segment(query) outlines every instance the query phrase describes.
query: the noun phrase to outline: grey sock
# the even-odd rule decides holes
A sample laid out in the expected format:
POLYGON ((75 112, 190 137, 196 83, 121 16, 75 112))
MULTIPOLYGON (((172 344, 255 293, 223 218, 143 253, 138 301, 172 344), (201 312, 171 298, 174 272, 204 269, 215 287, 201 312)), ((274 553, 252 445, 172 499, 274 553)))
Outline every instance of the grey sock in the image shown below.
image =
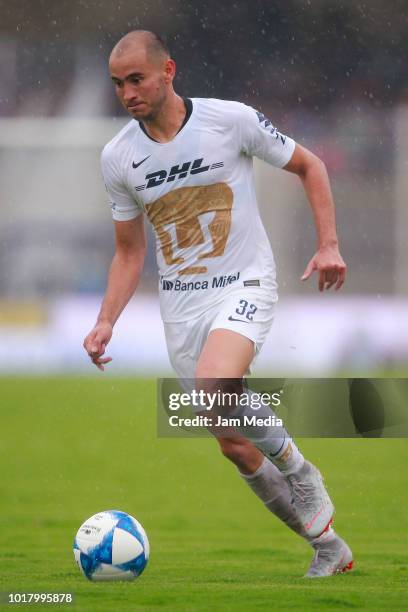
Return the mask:
POLYGON ((276 466, 271 463, 266 457, 263 462, 256 472, 250 475, 240 473, 242 477, 247 483, 255 494, 260 498, 269 511, 276 515, 278 518, 299 535, 308 539, 303 527, 296 514, 292 506, 290 490, 284 477, 276 466))

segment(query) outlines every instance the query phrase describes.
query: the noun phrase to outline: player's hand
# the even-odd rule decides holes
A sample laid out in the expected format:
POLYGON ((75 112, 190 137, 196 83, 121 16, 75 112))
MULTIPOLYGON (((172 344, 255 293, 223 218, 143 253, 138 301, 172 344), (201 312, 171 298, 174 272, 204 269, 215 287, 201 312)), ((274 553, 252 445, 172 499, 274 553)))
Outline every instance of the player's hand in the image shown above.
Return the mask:
POLYGON ((315 270, 319 276, 318 285, 320 291, 329 290, 334 284, 337 291, 344 284, 347 268, 345 262, 341 256, 337 246, 330 246, 326 247, 321 247, 313 257, 308 264, 301 279, 303 281, 307 280, 315 270))
POLYGON ((106 364, 113 360, 111 357, 103 357, 106 347, 112 336, 112 325, 107 322, 101 322, 96 324, 90 333, 86 337, 83 344, 84 347, 90 357, 92 362, 103 372, 106 364))

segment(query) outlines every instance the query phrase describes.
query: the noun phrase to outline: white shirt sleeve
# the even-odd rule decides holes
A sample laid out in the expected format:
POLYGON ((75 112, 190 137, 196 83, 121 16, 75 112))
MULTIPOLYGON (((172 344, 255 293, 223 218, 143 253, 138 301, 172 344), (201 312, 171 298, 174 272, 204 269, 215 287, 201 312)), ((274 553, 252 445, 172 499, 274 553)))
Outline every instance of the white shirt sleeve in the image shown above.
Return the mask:
POLYGON ((120 175, 119 169, 113 158, 106 146, 101 155, 101 168, 103 177, 108 195, 108 198, 112 213, 112 216, 115 221, 125 221, 133 219, 139 216, 143 211, 129 192, 120 175))
POLYGON ((294 140, 279 132, 269 119, 262 114, 251 107, 244 104, 240 104, 241 110, 239 114, 239 136, 241 151, 249 156, 255 156, 274 166, 281 168, 285 166, 290 160, 293 154, 296 144, 294 140))

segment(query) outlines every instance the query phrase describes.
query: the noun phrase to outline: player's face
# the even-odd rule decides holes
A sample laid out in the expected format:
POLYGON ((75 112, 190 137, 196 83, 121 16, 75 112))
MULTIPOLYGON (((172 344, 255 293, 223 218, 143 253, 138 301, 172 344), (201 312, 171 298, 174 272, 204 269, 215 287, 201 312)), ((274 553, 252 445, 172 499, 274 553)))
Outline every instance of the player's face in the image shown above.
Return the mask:
POLYGON ((144 49, 130 51, 124 54, 114 54, 110 59, 109 66, 112 80, 115 85, 116 93, 121 103, 132 117, 140 121, 154 120, 165 100, 174 76, 175 66, 174 61, 158 58, 149 60, 144 49))

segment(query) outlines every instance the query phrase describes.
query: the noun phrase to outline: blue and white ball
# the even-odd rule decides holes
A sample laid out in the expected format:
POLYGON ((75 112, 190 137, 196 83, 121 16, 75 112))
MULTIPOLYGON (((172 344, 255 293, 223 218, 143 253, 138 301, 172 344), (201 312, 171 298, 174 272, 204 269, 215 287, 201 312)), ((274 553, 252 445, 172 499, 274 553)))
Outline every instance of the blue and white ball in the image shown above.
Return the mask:
POLYGON ((147 565, 150 550, 147 536, 141 524, 134 518, 125 512, 114 510, 110 510, 93 515, 81 525, 76 535, 74 543, 74 551, 75 559, 81 571, 91 581, 106 581, 133 580, 141 574, 147 565))

